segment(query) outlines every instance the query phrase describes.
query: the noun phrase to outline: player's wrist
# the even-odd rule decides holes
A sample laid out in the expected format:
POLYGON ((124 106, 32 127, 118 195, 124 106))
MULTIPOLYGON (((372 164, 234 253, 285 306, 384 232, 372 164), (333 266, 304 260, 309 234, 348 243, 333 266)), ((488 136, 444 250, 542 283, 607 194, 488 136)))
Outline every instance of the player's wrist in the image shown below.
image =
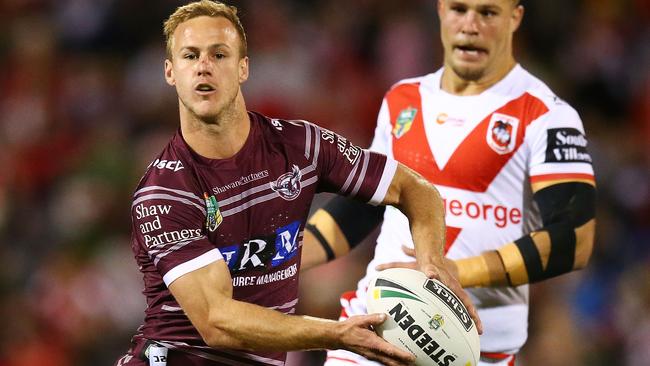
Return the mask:
POLYGON ((480 287, 503 286, 508 285, 508 282, 505 269, 498 251, 489 251, 481 254, 482 255, 462 259, 455 261, 459 281, 463 287, 480 287))
POLYGON ((486 287, 490 285, 489 271, 487 263, 483 255, 482 255, 460 259, 455 262, 458 272, 458 279, 462 287, 486 287))
POLYGON ((347 347, 344 341, 344 337, 347 331, 347 328, 344 321, 326 321, 319 325, 320 330, 319 334, 320 342, 323 348, 328 349, 341 349, 347 347))
POLYGON ((445 262, 445 258, 442 252, 440 252, 433 250, 429 250, 426 252, 419 250, 416 246, 415 250, 416 260, 420 267, 423 267, 427 265, 433 265, 437 267, 444 267, 445 262))

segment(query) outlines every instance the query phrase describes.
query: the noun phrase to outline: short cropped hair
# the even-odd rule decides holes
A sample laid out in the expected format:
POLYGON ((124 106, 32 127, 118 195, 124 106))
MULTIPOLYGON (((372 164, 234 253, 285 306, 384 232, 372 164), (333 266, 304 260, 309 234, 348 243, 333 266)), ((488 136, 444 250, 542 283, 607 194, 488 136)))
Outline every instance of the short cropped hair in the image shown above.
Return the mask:
POLYGON ((182 23, 191 19, 202 16, 217 17, 223 17, 229 20, 233 24, 239 35, 240 41, 240 58, 247 56, 247 45, 246 34, 241 22, 237 14, 238 10, 235 6, 230 6, 217 1, 205 0, 199 0, 177 8, 164 23, 163 29, 166 42, 166 52, 168 60, 172 60, 173 35, 178 26, 182 23))

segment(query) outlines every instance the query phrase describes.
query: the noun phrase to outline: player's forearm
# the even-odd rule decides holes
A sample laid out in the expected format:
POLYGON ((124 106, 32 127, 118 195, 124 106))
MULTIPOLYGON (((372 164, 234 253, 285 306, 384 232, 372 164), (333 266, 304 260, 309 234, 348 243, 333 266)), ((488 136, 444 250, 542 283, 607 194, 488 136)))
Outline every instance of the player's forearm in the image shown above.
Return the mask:
POLYGON ((233 289, 229 269, 224 260, 218 260, 181 276, 169 284, 169 289, 205 342, 210 347, 251 350, 268 350, 283 351, 331 347, 335 347, 340 339, 341 323, 318 319, 287 315, 261 306, 233 299, 233 289))
POLYGON ((441 263, 444 254, 445 232, 444 210, 442 205, 440 196, 435 188, 431 187, 434 189, 427 190, 425 195, 421 196, 416 196, 415 192, 407 194, 408 198, 408 205, 401 206, 405 215, 409 218, 410 228, 416 252, 416 256, 418 263, 422 264, 427 263, 441 263), (426 200, 430 203, 430 207, 417 207, 426 205, 416 203, 418 199, 426 200))
POLYGON ((454 261, 460 282, 463 287, 491 287, 509 285, 514 286, 536 282, 584 268, 590 257, 593 247, 595 220, 594 218, 583 225, 574 229, 575 241, 570 235, 550 235, 549 231, 559 230, 555 227, 549 227, 541 229, 503 246, 494 251, 485 252, 480 255, 454 261), (522 242, 528 243, 527 249, 522 249, 522 242), (552 264, 549 268, 549 263, 557 262, 561 264, 552 264), (531 264, 531 262, 538 262, 538 264, 531 264), (551 236, 555 237, 552 243, 551 236), (557 260, 554 256, 560 256, 557 260), (564 266, 561 262, 565 262, 564 266))
POLYGON ((533 232, 528 236, 499 248, 498 252, 503 262, 509 283, 515 285, 537 282, 554 277, 576 270, 584 268, 590 258, 593 246, 595 225, 595 218, 574 229, 570 229, 556 225, 533 232))
POLYGON ((330 320, 301 316, 288 315, 256 305, 231 299, 226 299, 219 308, 215 308, 210 312, 209 321, 209 329, 203 331, 204 341, 211 347, 249 350, 286 351, 316 349, 335 348, 339 347, 338 323, 330 320))
POLYGON ((399 165, 403 169, 398 169, 394 182, 396 191, 393 198, 397 202, 384 202, 388 204, 392 204, 399 208, 409 219, 410 228, 416 251, 416 257, 419 264, 432 263, 441 264, 443 259, 443 253, 445 238, 444 208, 441 196, 435 187, 409 169, 399 165))
POLYGON ((482 255, 452 261, 459 281, 464 288, 473 287, 488 287, 503 286, 508 284, 507 277, 507 273, 500 257, 497 251, 489 251, 481 254, 482 255))
POLYGON ((572 181, 548 185, 534 192, 534 198, 540 210, 544 227, 499 248, 495 251, 483 253, 481 256, 464 259, 456 262, 461 283, 464 287, 485 286, 499 286, 505 283, 513 286, 541 281, 582 268, 587 264, 593 249, 595 226, 595 186, 590 182, 572 181), (494 259, 500 259, 500 263, 494 259))

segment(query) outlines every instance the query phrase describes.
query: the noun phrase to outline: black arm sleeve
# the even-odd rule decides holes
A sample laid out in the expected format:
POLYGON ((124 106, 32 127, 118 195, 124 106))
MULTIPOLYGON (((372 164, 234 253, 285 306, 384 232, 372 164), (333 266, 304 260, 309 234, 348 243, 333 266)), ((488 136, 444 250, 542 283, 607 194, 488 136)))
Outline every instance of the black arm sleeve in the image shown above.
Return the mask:
POLYGON ((329 213, 337 224, 348 241, 352 249, 366 238, 383 220, 383 214, 385 210, 385 206, 374 206, 340 196, 337 196, 331 200, 322 208, 329 213))
POLYGON ((595 217, 595 187, 589 184, 578 182, 571 182, 567 183, 556 184, 543 189, 535 193, 534 198, 539 207, 544 226, 548 226, 560 222, 568 222, 575 228, 584 224, 595 217))
POLYGON ((542 217, 543 227, 539 230, 548 232, 551 244, 551 250, 546 268, 543 268, 538 250, 530 236, 526 236, 515 241, 524 259, 528 273, 530 283, 537 282, 569 272, 573 269, 575 259, 576 245, 575 229, 583 225, 595 217, 595 187, 589 184, 578 182, 570 182, 552 185, 535 193, 534 199, 538 206, 542 217))

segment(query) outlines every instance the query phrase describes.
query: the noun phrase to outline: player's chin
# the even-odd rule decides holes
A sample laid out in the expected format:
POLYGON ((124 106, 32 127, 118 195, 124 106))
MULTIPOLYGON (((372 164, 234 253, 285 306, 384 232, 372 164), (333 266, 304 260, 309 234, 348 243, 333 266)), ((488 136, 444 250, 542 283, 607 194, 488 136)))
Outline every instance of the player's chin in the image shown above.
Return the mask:
POLYGON ((214 120, 220 115, 221 109, 213 102, 207 102, 203 101, 205 102, 200 102, 195 105, 193 109, 194 114, 201 120, 206 121, 210 121, 214 120))
POLYGON ((478 81, 484 76, 486 68, 482 63, 475 63, 459 62, 455 62, 452 66, 454 73, 464 80, 471 81, 478 81))

